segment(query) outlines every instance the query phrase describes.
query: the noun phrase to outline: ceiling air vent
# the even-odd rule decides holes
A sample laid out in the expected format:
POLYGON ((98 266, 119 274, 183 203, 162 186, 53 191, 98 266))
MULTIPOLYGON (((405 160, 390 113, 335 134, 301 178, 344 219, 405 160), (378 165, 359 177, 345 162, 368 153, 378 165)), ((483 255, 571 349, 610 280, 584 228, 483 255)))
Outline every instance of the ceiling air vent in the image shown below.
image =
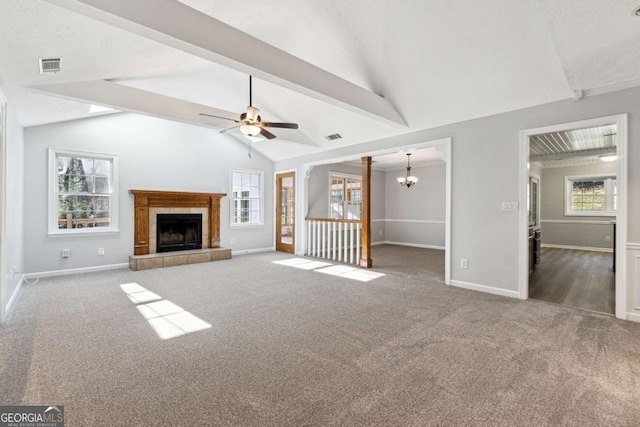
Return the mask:
POLYGON ((60 71, 61 67, 61 58, 40 58, 39 61, 40 70, 40 74, 52 73, 56 73, 60 71))
POLYGON ((342 138, 342 136, 338 133, 334 133, 336 134, 333 134, 325 136, 326 139, 330 141, 332 141, 337 140, 342 138))

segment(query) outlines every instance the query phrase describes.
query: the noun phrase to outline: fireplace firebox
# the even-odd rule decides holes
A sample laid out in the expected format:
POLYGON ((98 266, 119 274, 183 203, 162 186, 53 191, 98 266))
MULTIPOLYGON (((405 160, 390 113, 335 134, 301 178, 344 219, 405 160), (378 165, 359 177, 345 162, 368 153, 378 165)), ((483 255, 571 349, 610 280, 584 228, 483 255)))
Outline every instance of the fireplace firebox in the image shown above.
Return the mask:
POLYGON ((167 252, 197 249, 202 249, 202 214, 157 214, 157 252, 167 252))

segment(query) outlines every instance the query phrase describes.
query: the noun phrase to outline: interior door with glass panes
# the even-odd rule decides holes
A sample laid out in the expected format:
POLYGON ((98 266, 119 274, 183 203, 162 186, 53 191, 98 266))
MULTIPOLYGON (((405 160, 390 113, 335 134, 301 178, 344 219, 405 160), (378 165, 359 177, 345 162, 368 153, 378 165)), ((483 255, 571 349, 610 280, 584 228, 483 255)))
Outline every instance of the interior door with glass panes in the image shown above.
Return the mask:
POLYGON ((276 193, 277 197, 276 206, 276 250, 289 253, 294 253, 295 243, 295 172, 276 174, 276 193))

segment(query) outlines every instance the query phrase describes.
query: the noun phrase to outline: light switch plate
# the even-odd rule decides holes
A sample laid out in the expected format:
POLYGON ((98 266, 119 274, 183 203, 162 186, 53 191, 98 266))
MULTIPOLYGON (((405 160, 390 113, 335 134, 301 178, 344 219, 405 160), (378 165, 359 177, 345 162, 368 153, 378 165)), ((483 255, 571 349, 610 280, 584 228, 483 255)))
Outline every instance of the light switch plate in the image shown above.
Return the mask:
POLYGON ((502 202, 502 211, 505 212, 518 212, 518 202, 502 202))

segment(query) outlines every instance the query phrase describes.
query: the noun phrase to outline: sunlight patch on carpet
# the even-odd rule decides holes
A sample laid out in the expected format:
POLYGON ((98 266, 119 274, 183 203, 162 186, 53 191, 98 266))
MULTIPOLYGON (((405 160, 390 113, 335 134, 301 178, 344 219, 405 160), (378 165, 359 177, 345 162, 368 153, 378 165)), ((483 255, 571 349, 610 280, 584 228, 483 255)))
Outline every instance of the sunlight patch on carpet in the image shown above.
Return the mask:
POLYGON ((307 270, 313 270, 322 267, 330 266, 333 264, 319 261, 310 260, 299 258, 292 258, 278 261, 273 261, 273 263, 307 270))
POLYGON ((334 265, 330 263, 300 258, 291 258, 286 260, 274 261, 272 263, 286 266, 308 270, 312 270, 326 274, 337 276, 358 281, 367 282, 386 275, 383 273, 377 272, 366 269, 344 265, 334 265))
POLYGON ((204 330, 213 326, 168 300, 164 300, 159 296, 136 283, 119 285, 142 315, 161 339, 168 339, 194 332, 204 330))
POLYGON ((348 266, 338 265, 334 266, 328 267, 315 270, 317 272, 332 275, 364 282, 367 282, 383 276, 386 274, 378 272, 348 266))

